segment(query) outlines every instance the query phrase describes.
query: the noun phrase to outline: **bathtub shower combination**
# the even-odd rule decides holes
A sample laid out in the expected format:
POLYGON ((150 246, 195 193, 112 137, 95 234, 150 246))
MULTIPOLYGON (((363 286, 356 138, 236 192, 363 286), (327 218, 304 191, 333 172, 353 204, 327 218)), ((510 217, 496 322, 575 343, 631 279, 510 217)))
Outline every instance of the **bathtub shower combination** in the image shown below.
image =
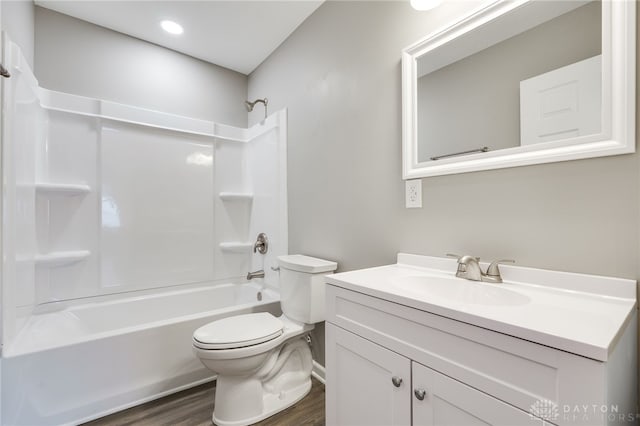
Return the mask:
POLYGON ((280 313, 276 256, 287 254, 286 178, 286 111, 277 112, 248 130, 40 88, 17 46, 3 37, 3 61, 13 76, 3 80, 2 168, 4 187, 2 202, 2 425, 77 424, 214 378, 191 351, 193 330, 213 320, 240 313, 263 312, 280 313), (270 241, 267 254, 252 252, 257 234, 265 233, 270 241), (264 269, 266 277, 246 283, 246 272, 264 269))

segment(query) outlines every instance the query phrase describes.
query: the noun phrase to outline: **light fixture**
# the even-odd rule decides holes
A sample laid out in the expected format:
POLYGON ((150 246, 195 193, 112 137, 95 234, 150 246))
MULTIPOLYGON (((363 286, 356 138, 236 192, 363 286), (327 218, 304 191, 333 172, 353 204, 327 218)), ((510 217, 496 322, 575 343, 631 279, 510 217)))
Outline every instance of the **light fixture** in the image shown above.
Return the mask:
POLYGON ((173 21, 169 20, 163 20, 160 24, 163 29, 167 32, 171 34, 178 35, 183 33, 183 27, 179 24, 173 21))
POLYGON ((410 0, 410 3, 413 8, 419 11, 425 11, 436 8, 438 6, 442 3, 442 0, 410 0))

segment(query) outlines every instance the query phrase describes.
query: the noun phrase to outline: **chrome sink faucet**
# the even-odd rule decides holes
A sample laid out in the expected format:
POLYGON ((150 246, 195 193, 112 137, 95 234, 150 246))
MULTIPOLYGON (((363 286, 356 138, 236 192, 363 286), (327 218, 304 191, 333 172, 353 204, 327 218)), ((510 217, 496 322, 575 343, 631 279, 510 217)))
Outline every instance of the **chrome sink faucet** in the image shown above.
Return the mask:
POLYGON ((447 256, 457 258, 458 266, 456 273, 456 277, 462 278, 475 281, 480 281, 492 283, 501 283, 503 282, 498 265, 501 263, 515 263, 515 260, 505 259, 497 260, 491 263, 487 269, 486 273, 483 272, 479 263, 480 258, 467 255, 461 256, 454 254, 447 254, 447 256))
POLYGON ((483 273, 479 264, 479 258, 467 255, 458 258, 458 266, 456 274, 457 277, 475 281, 481 281, 485 274, 483 273))

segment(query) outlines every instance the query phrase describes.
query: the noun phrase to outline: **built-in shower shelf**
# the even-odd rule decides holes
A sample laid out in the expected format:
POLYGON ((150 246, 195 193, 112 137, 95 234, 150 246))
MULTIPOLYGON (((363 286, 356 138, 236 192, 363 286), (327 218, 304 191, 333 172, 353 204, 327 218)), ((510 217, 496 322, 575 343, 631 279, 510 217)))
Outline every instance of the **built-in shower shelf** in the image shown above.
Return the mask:
POLYGON ((250 201, 254 198, 252 193, 230 192, 220 192, 219 195, 220 199, 224 201, 250 201))
POLYGON ((233 253, 246 253, 251 251, 253 247, 253 243, 249 242, 224 242, 219 244, 220 249, 224 252, 233 253))
POLYGON ((84 250, 79 250, 75 251, 62 251, 52 252, 45 254, 39 254, 35 256, 34 261, 36 266, 49 267, 51 268, 56 267, 67 266, 87 259, 91 255, 90 251, 84 250))
POLYGON ((91 188, 85 184, 56 183, 48 183, 42 182, 40 183, 36 183, 35 187, 38 194, 49 195, 60 195, 71 196, 82 195, 90 192, 91 188))

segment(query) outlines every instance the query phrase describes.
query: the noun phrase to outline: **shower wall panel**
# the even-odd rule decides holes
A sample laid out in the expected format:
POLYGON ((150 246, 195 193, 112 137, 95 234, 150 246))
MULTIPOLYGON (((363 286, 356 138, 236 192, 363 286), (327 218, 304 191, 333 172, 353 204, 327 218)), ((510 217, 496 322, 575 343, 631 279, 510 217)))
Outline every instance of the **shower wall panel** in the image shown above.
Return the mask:
POLYGON ((109 123, 103 128, 101 146, 101 278, 102 286, 113 291, 122 291, 210 281, 214 280, 213 257, 214 228, 213 213, 213 138, 117 123, 109 123))
POLYGON ((247 161, 247 143, 219 138, 216 140, 215 157, 215 209, 216 235, 220 242, 235 242, 239 244, 246 243, 246 248, 240 248, 233 250, 227 250, 217 244, 215 248, 215 270, 219 278, 230 279, 242 271, 244 276, 249 271, 251 258, 250 244, 255 236, 250 234, 249 229, 253 199, 253 189, 249 180, 249 172, 247 161), (224 194, 236 194, 235 198, 225 199, 224 194), (240 197, 241 193, 246 197, 240 197))
POLYGON ((7 39, 3 33, 2 38, 2 64, 12 63, 17 72, 12 71, 12 79, 2 79, 2 151, 3 194, 2 203, 2 284, 2 344, 10 343, 33 310, 35 305, 34 263, 33 256, 36 246, 35 225, 35 165, 33 161, 36 142, 43 137, 42 128, 37 124, 43 121, 43 112, 37 97, 37 83, 18 47, 7 39), (8 282, 13 285, 3 285, 8 282))
POLYGON ((249 270, 264 269, 267 274, 266 283, 277 287, 277 256, 287 252, 286 171, 286 111, 277 113, 250 129, 242 129, 56 92, 44 91, 47 114, 46 141, 39 147, 36 159, 39 181, 50 186, 61 186, 65 191, 40 191, 37 200, 37 227, 39 262, 36 267, 36 302, 40 304, 171 286, 209 282, 242 281, 249 270), (266 255, 252 252, 252 245, 261 231, 268 235, 271 248, 266 255))
POLYGON ((43 261, 36 264, 36 302, 40 303, 94 295, 100 289, 97 278, 98 258, 89 254, 98 252, 98 218, 96 214, 99 199, 95 189, 98 185, 99 162, 98 153, 100 138, 100 119, 61 111, 48 111, 45 129, 46 136, 37 147, 36 164, 37 182, 42 184, 67 186, 75 184, 86 185, 87 192, 74 192, 39 190, 36 195, 36 218, 37 252, 43 261), (62 256, 79 250, 86 250, 89 255, 81 262, 77 262, 67 266, 56 266, 46 261, 47 256, 58 254, 62 256))
POLYGON ((286 112, 281 112, 273 115, 266 120, 252 127, 250 133, 247 150, 247 165, 251 172, 248 178, 249 182, 253 189, 254 195, 250 221, 250 234, 255 237, 259 233, 263 232, 268 235, 270 248, 266 255, 252 257, 252 270, 263 269, 265 273, 265 281, 277 285, 279 281, 278 271, 273 269, 278 267, 278 255, 288 253, 286 173, 287 169, 286 162, 286 112))
POLYGON ((34 229, 35 207, 35 168, 32 160, 35 154, 35 145, 30 141, 39 140, 42 131, 31 121, 41 117, 42 112, 27 79, 25 78, 17 81, 14 88, 17 101, 15 105, 12 127, 14 137, 17 143, 13 147, 12 157, 9 161, 13 160, 15 183, 15 196, 13 230, 16 237, 14 241, 16 268, 16 280, 19 284, 16 288, 15 296, 17 307, 29 307, 34 304, 35 296, 33 264, 29 257, 35 248, 35 233, 34 229))

